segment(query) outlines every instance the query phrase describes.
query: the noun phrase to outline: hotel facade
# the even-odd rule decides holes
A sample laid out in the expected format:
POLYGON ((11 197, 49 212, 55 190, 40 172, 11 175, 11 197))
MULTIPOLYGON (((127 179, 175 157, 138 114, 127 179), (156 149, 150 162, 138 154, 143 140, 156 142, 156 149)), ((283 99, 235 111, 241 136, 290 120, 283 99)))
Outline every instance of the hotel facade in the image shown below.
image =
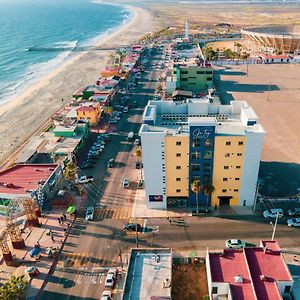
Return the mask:
POLYGON ((189 99, 183 103, 178 103, 171 101, 150 101, 146 107, 143 116, 143 123, 139 133, 141 137, 144 171, 146 204, 150 208, 166 209, 168 207, 187 207, 197 205, 196 194, 192 192, 191 185, 194 180, 199 180, 203 186, 214 185, 215 191, 208 197, 201 191, 198 196, 198 204, 204 207, 207 203, 212 206, 218 205, 244 205, 253 206, 263 141, 265 132, 252 108, 244 101, 233 101, 228 105, 223 105, 212 103, 206 99, 189 99))

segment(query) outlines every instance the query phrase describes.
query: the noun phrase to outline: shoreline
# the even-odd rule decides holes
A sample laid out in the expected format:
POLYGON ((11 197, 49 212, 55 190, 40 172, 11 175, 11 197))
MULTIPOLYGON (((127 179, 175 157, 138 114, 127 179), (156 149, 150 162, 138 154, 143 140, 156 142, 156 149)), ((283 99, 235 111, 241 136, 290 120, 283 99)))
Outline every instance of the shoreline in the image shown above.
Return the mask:
MULTIPOLYGON (((88 51, 75 55, 28 87, 19 95, 7 102, 0 104, 0 131, 3 143, 0 146, 0 161, 1 163, 10 156, 21 145, 28 139, 28 137, 44 124, 55 112, 67 104, 73 93, 84 85, 92 84, 100 77, 100 73, 102 69, 106 64, 114 50, 104 50, 102 51, 88 51)), ((116 47, 129 44, 141 37, 144 34, 152 31, 154 22, 151 14, 147 11, 139 7, 124 5, 120 5, 126 9, 131 11, 133 15, 125 24, 120 24, 114 32, 108 34, 104 38, 100 35, 92 46, 105 46, 116 47)))

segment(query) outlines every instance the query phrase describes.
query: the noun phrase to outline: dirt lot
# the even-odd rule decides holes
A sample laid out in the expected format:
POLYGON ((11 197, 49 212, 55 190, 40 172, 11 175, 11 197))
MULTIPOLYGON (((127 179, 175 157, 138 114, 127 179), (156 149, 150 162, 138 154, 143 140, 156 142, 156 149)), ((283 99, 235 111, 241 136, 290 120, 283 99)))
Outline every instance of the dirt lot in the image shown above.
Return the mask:
POLYGON ((300 64, 275 64, 271 65, 249 65, 248 72, 248 78, 246 73, 247 65, 232 66, 217 68, 215 83, 218 91, 225 103, 231 100, 245 100, 253 107, 266 131, 264 142, 260 172, 260 176, 264 181, 262 188, 263 194, 275 196, 288 196, 296 194, 300 192, 300 157, 299 153, 300 145, 300 124, 299 120, 300 108, 300 64))
POLYGON ((185 265, 182 264, 178 265, 173 265, 172 276, 172 300, 204 300, 208 299, 207 275, 206 277, 205 262, 200 263, 191 264, 185 265))

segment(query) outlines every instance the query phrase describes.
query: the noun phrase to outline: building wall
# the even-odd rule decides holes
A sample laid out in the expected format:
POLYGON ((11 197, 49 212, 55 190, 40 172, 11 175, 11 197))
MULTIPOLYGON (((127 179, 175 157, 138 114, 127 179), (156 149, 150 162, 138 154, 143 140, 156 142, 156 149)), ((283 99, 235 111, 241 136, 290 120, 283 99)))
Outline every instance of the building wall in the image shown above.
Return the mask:
POLYGON ((98 123, 100 116, 100 105, 99 102, 96 106, 95 110, 91 111, 76 111, 77 113, 77 120, 81 120, 81 119, 89 121, 91 125, 96 125, 98 123))
POLYGON ((245 200, 247 206, 253 206, 258 176, 263 143, 264 133, 263 131, 259 133, 250 132, 246 132, 246 136, 247 142, 246 140, 245 150, 243 171, 240 196, 242 205, 245 200))
POLYGON ((199 66, 195 65, 191 65, 189 66, 178 66, 174 68, 174 75, 176 75, 177 79, 177 88, 179 88, 185 90, 197 91, 206 89, 207 87, 211 87, 213 82, 213 69, 199 66))
POLYGON ((243 163, 245 150, 246 138, 245 136, 215 136, 214 162, 213 185, 215 187, 215 191, 212 195, 212 206, 216 205, 220 205, 218 196, 231 196, 230 205, 240 205, 240 195, 241 185, 243 173, 243 163), (243 144, 239 145, 239 142, 243 144), (229 169, 225 169, 226 166, 229 169))
POLYGON ((166 178, 166 193, 167 197, 188 197, 188 189, 189 151, 189 140, 188 135, 185 136, 181 135, 175 136, 167 135, 165 138, 165 156, 166 178), (180 154, 180 157, 177 155, 180 154))
MULTIPOLYGON (((165 170, 166 169, 162 167, 165 165, 165 161, 164 157, 165 153, 164 143, 165 133, 163 132, 150 132, 152 133, 144 132, 140 132, 142 148, 143 158, 143 167, 145 182, 145 202, 148 208, 155 208, 164 209, 167 207, 166 202, 166 185, 164 182, 165 170)), ((141 126, 147 126, 146 124, 141 126)))

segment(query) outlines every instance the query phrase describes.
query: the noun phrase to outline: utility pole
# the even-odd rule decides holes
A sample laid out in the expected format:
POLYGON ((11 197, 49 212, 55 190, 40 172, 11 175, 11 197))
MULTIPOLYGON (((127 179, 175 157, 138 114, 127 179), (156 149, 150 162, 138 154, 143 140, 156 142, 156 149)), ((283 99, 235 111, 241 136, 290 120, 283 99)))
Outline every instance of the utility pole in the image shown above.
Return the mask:
POLYGON ((272 236, 271 240, 273 241, 274 239, 277 225, 279 216, 279 213, 277 213, 275 223, 275 224, 274 226, 272 222, 269 223, 272 225, 273 229, 272 236))
POLYGON ((123 266, 122 255, 122 250, 120 246, 119 247, 119 254, 120 262, 122 270, 123 270, 123 266))

